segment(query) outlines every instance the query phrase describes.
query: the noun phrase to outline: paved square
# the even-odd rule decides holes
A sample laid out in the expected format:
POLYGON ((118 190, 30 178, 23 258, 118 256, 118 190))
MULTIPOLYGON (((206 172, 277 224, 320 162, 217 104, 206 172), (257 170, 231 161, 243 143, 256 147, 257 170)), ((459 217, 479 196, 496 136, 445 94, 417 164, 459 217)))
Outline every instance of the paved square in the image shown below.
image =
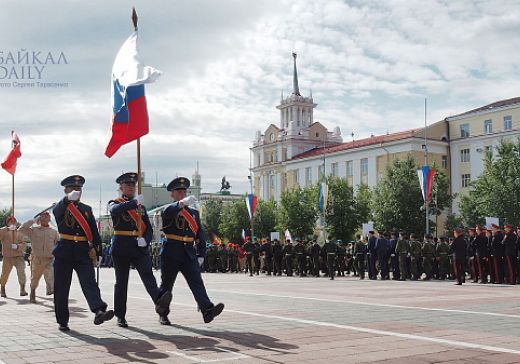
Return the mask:
MULTIPOLYGON (((76 277, 73 281, 70 304, 71 308, 70 333, 59 332, 54 317, 52 297, 44 296, 44 284, 38 288, 38 304, 29 304, 28 297, 20 297, 14 270, 7 287, 7 299, 0 299, 0 363, 167 363, 420 363, 520 363, 520 286, 467 284, 461 287, 448 282, 361 281, 353 277, 340 277, 333 281, 326 278, 274 277, 237 274, 203 274, 211 300, 227 304, 223 314, 210 324, 204 324, 191 294, 183 278, 179 276, 174 293, 170 327, 159 325, 153 306, 136 272, 132 271, 129 289, 128 315, 129 329, 118 328, 115 319, 100 326, 95 326, 76 277)), ((103 298, 112 308, 114 276, 113 269, 101 269, 101 289, 103 298)))

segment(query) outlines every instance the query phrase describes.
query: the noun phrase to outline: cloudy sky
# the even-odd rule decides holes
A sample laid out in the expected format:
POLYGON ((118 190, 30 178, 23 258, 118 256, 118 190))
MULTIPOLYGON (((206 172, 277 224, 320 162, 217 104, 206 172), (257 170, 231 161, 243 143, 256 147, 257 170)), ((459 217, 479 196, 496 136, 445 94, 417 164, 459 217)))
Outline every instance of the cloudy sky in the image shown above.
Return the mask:
MULTIPOLYGON (((140 52, 145 63, 163 71, 162 77, 147 88, 151 132, 142 139, 142 163, 148 182, 168 183, 176 175, 191 176, 199 160, 204 193, 220 189, 220 180, 224 174, 233 186, 232 192, 242 193, 248 190, 249 148, 256 130, 265 130, 270 123, 278 123, 278 105, 281 89, 290 94, 292 85, 292 51, 298 52, 299 88, 304 96, 312 92, 316 103, 315 118, 329 128, 340 126, 346 141, 354 131, 356 138, 422 126, 424 97, 428 98, 428 121, 433 121, 502 99, 519 96, 520 72, 520 1, 315 1, 299 0, 265 1, 229 0, 151 1, 134 1, 139 14, 140 52)), ((42 74, 43 82, 68 82, 70 87, 57 89, 0 87, 0 159, 10 148, 10 130, 14 128, 21 136, 23 157, 19 161, 16 177, 16 210, 22 221, 61 197, 60 179, 76 172, 87 177, 83 200, 98 210, 100 185, 103 205, 116 194, 115 178, 123 171, 136 170, 135 143, 126 145, 110 160, 103 155, 110 125, 110 82, 111 66, 118 49, 131 32, 130 7, 127 1, 75 1, 1 0, 0 27, 3 67, 12 68, 5 58, 9 52, 16 54, 21 50, 65 55, 69 64, 48 64, 42 74)), ((10 207, 10 175, 0 170, 0 208, 10 207)), ((8 79, 0 68, 0 83, 25 82, 30 80, 8 79)))

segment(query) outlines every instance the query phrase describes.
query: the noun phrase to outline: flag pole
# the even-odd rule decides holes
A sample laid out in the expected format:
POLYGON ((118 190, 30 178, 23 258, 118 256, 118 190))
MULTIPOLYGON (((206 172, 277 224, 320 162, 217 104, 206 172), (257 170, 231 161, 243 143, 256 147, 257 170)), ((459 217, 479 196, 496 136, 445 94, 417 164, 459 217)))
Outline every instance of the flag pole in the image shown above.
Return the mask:
MULTIPOLYGON (((13 170, 12 177, 12 198, 11 215, 14 219, 15 207, 15 179, 14 172, 13 170)), ((12 243, 16 243, 15 239, 16 235, 15 230, 12 230, 12 243)), ((15 144, 14 140, 12 142, 12 148, 16 147, 15 146, 15 144)), ((13 136, 14 136, 14 131, 13 129, 11 136, 12 134, 12 139, 14 139, 13 136)))
MULTIPOLYGON (((138 190, 137 192, 139 196, 142 193, 141 178, 141 157, 140 138, 137 138, 137 177, 138 179, 137 184, 138 190)), ((132 7, 132 20, 135 32, 137 32, 138 28, 138 17, 136 12, 135 7, 132 7)), ((138 221, 137 225, 139 237, 142 237, 141 223, 141 219, 142 213, 141 206, 139 203, 138 208, 138 221)))

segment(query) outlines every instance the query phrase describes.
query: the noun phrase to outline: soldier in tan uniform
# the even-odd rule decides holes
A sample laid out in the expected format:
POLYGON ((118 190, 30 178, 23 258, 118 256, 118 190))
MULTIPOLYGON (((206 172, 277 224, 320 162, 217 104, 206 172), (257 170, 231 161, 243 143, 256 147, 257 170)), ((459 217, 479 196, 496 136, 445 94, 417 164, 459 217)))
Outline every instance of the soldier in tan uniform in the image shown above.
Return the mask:
POLYGON ((17 222, 15 216, 9 216, 6 220, 6 224, 7 226, 0 228, 0 239, 2 243, 3 264, 0 279, 0 295, 5 298, 6 296, 5 286, 8 280, 9 275, 13 267, 16 268, 20 289, 20 296, 26 296, 27 294, 25 287, 26 281, 25 268, 24 253, 26 248, 26 244, 23 240, 23 234, 16 230, 16 224, 17 222))
POLYGON ((53 258, 52 251, 58 239, 58 232, 49 226, 50 216, 49 212, 44 212, 36 219, 36 223, 40 226, 32 226, 35 221, 29 220, 23 224, 19 231, 30 239, 32 247, 31 260, 31 264, 30 303, 36 303, 36 289, 43 274, 46 284, 46 294, 49 295, 53 294, 54 287, 53 286, 53 266, 52 268, 53 258))

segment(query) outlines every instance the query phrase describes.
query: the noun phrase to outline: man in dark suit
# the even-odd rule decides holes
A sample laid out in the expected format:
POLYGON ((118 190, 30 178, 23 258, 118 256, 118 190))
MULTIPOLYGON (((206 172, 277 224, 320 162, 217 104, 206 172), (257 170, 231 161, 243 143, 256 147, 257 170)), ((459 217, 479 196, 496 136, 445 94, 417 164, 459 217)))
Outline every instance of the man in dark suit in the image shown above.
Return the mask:
POLYGON ((81 193, 85 179, 77 174, 63 179, 61 185, 65 187, 65 197, 56 204, 53 210, 60 237, 53 251, 54 259, 54 300, 56 320, 61 331, 69 331, 68 323, 69 315, 68 301, 73 269, 75 270, 90 309, 95 315, 94 324, 98 325, 113 318, 114 314, 112 310, 107 311, 107 304, 102 301, 99 288, 96 282, 93 262, 101 253, 101 241, 94 216, 91 207, 80 202, 81 193))
MULTIPOLYGON (((181 272, 185 278, 203 315, 204 322, 208 323, 221 313, 225 305, 221 303, 214 305, 209 299, 202 279, 200 266, 203 262, 206 248, 204 234, 198 211, 189 207, 196 202, 195 196, 187 196, 186 192, 190 185, 190 181, 184 177, 177 177, 167 185, 167 190, 171 192, 174 203, 165 208, 162 214, 162 221, 163 231, 167 240, 164 244, 161 253, 161 275, 162 281, 161 290, 172 291, 178 273, 181 272), (196 253, 194 245, 196 241, 198 244, 196 253)), ((164 325, 171 325, 168 318, 169 308, 160 317, 160 323, 164 325)))
POLYGON ((121 197, 113 200, 109 201, 109 209, 113 223, 114 233, 112 240, 111 252, 116 279, 114 290, 114 309, 119 327, 129 327, 126 320, 128 281, 131 264, 135 267, 147 291, 155 305, 156 312, 161 315, 166 312, 172 298, 171 292, 167 290, 160 291, 152 271, 152 262, 149 251, 149 246, 153 235, 153 231, 145 208, 142 204, 144 199, 142 195, 135 197, 135 189, 137 181, 137 173, 125 173, 117 178, 116 183, 120 184, 121 197))

